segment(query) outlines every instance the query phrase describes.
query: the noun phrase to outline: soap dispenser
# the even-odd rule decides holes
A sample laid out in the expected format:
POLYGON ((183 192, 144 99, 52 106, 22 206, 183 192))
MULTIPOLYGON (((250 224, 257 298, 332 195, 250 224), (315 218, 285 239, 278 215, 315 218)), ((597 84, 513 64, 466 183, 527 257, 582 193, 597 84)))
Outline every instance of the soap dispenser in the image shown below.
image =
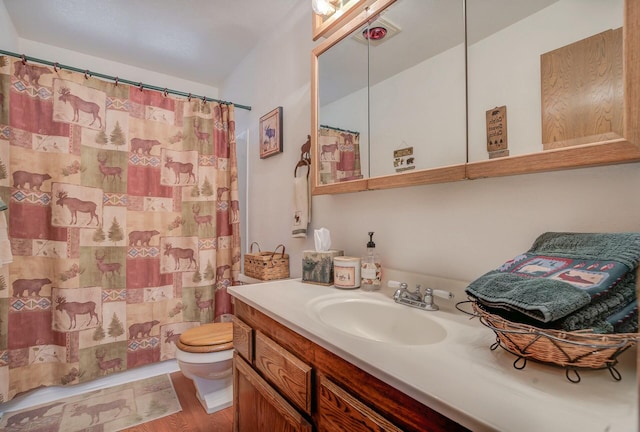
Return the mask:
POLYGON ((361 284, 360 286, 362 290, 369 291, 379 290, 381 286, 381 277, 382 269, 380 256, 376 253, 375 244, 373 241, 374 232, 369 232, 368 234, 370 238, 366 246, 367 248, 367 254, 361 259, 361 284))

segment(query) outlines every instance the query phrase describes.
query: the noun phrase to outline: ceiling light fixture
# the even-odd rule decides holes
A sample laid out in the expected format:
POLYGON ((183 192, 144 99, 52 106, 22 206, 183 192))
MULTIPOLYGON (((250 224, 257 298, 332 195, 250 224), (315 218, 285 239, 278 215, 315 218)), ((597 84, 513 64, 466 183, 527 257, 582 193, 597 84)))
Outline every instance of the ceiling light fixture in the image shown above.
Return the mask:
POLYGON ((378 41, 382 39, 386 36, 387 32, 386 28, 379 26, 375 26, 377 27, 368 28, 363 31, 362 34, 364 38, 373 41, 378 41))
POLYGON ((337 10, 340 0, 312 0, 312 8, 315 13, 322 16, 328 16, 332 14, 337 10))

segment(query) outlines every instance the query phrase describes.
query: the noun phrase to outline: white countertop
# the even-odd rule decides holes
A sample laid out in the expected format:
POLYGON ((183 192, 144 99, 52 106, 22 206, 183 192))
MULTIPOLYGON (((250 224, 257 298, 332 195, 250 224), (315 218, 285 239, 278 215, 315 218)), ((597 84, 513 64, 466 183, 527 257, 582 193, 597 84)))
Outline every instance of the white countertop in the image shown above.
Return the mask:
POLYGON ((636 347, 621 354, 616 369, 622 374, 622 381, 615 381, 607 370, 580 370, 581 382, 576 384, 567 381, 563 369, 529 361, 523 370, 514 370, 513 363, 516 357, 500 348, 492 352, 489 347, 495 340, 494 333, 480 323, 455 309, 455 302, 465 299, 460 285, 455 287, 430 285, 435 288, 457 291, 455 300, 436 299, 441 311, 427 312, 401 305, 396 306, 427 315, 445 328, 447 335, 441 342, 429 345, 393 345, 353 336, 320 322, 307 311, 307 303, 326 295, 358 296, 392 301, 392 290, 387 288, 374 293, 358 290, 341 290, 331 287, 303 283, 297 279, 231 287, 227 290, 235 297, 415 399, 474 431, 504 431, 525 432, 529 431, 630 432, 638 430, 638 400, 636 380, 636 347))

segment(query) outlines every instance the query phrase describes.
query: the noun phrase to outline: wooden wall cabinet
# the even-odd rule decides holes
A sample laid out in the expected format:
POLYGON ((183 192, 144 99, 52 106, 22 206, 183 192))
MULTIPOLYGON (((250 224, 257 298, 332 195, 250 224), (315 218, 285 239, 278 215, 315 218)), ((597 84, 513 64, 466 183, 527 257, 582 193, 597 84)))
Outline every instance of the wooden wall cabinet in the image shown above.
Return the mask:
MULTIPOLYGON (((613 100, 606 99, 605 105, 611 105, 611 111, 616 113, 615 120, 604 130, 598 128, 584 131, 584 118, 589 118, 589 126, 599 121, 593 114, 599 115, 597 106, 590 104, 583 110, 573 110, 574 129, 580 132, 561 139, 559 143, 552 142, 548 137, 557 133, 558 128, 553 123, 554 119, 565 116, 566 112, 542 112, 545 119, 543 144, 546 150, 494 159, 473 161, 469 159, 467 147, 467 161, 459 164, 331 184, 321 184, 318 177, 318 160, 319 99, 318 60, 319 56, 332 48, 378 14, 390 7, 397 0, 377 0, 334 32, 332 36, 314 48, 311 54, 311 149, 313 163, 311 174, 313 195, 345 193, 495 177, 618 164, 640 162, 640 156, 640 36, 640 2, 635 0, 624 0, 624 18, 622 30, 613 31, 606 36, 612 39, 603 63, 615 68, 612 73, 615 79, 606 90, 616 96, 613 100)), ((583 71, 583 67, 577 66, 574 70, 583 71)), ((582 81, 574 81, 572 85, 577 86, 582 81)), ((597 35, 595 40, 604 36, 597 35)))
POLYGON ((249 337, 253 340, 254 352, 245 360, 237 352, 234 358, 234 431, 305 431, 309 430, 326 431, 422 431, 445 432, 466 431, 467 429, 408 396, 281 324, 236 298, 234 326, 244 329, 250 328, 249 337))

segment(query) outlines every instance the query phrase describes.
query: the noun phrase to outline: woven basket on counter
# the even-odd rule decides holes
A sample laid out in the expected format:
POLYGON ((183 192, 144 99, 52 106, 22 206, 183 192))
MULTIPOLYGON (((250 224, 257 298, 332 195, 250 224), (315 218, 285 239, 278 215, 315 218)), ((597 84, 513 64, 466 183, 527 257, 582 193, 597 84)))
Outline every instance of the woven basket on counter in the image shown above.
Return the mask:
POLYGON ((279 279, 284 279, 289 277, 289 255, 285 253, 285 247, 281 244, 277 246, 273 252, 264 252, 260 251, 260 247, 257 242, 253 242, 250 246, 250 251, 244 255, 244 274, 249 277, 265 281, 279 279), (254 243, 258 248, 258 253, 253 253, 253 247, 254 243), (277 252, 279 248, 283 248, 281 252, 277 252))
POLYGON ((471 301, 475 314, 479 317, 482 324, 494 331, 496 335, 496 342, 490 347, 493 351, 499 346, 518 357, 513 364, 516 369, 523 369, 528 359, 564 367, 567 379, 572 382, 580 382, 580 377, 578 369, 608 369, 614 379, 620 381, 622 376, 615 367, 618 362, 617 357, 637 342, 640 334, 634 333, 600 334, 594 333, 590 330, 566 331, 547 329, 541 329, 530 325, 512 322, 489 312, 476 302, 471 301))

